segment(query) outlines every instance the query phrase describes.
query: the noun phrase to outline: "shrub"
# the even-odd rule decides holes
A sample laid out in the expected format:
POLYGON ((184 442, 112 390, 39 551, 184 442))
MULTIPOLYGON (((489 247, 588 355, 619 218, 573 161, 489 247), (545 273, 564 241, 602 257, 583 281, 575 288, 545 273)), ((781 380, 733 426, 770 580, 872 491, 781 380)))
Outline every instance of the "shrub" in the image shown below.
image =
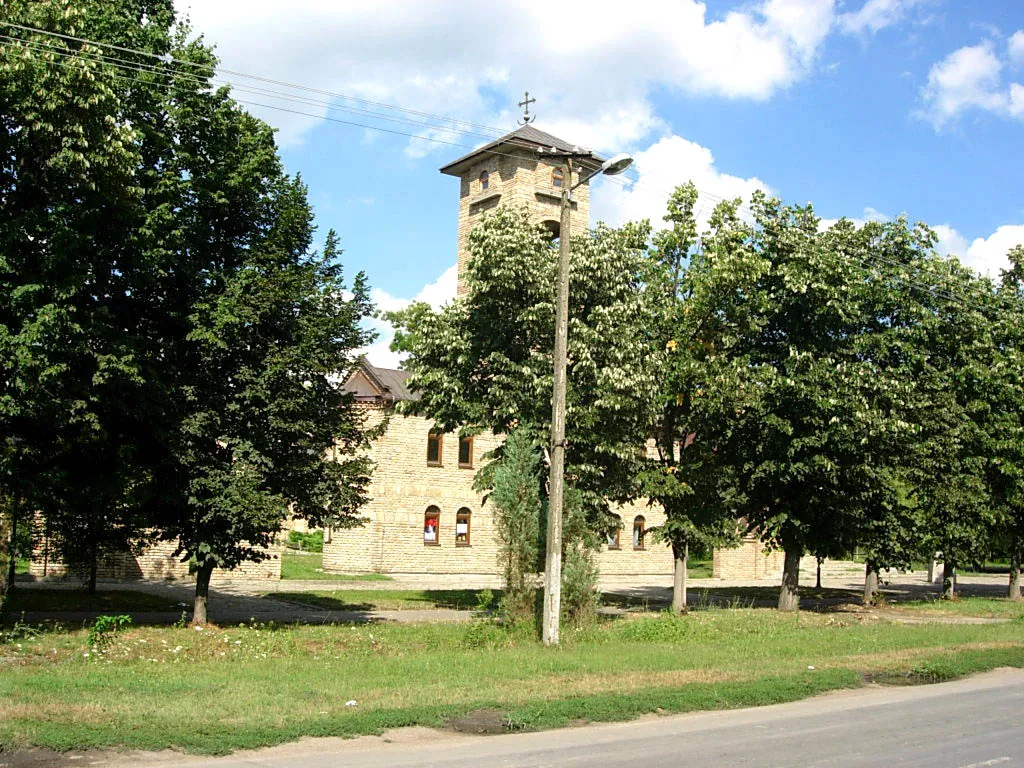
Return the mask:
POLYGON ((296 548, 305 551, 316 553, 323 553, 324 535, 322 530, 305 533, 293 530, 288 533, 288 543, 289 547, 296 548))
POLYGON ((131 625, 133 619, 128 615, 102 615, 97 617, 88 634, 88 644, 92 647, 100 647, 106 644, 110 639, 112 635, 126 628, 131 625))

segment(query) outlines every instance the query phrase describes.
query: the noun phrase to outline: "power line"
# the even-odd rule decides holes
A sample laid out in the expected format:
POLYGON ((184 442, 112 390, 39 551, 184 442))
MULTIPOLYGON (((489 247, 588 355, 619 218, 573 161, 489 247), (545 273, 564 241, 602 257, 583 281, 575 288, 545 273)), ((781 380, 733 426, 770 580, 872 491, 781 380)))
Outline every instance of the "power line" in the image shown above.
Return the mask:
MULTIPOLYGON (((166 65, 189 66, 211 73, 217 71, 235 76, 376 106, 389 110, 418 115, 445 122, 451 125, 439 125, 383 115, 318 100, 309 100, 280 92, 258 89, 226 79, 218 81, 244 92, 358 114, 388 121, 419 125, 429 129, 493 140, 506 132, 502 129, 402 107, 270 78, 159 55, 151 52, 1 21, 1 25, 77 43, 139 55, 155 59, 166 65), (454 127, 455 124, 474 126, 498 135, 485 135, 454 127)), ((60 49, 53 45, 4 36, 11 41, 16 41, 32 46, 44 45, 57 55, 88 60, 97 59, 125 70, 154 72, 166 77, 173 76, 154 65, 146 65, 106 54, 96 54, 60 49)), ((630 179, 630 183, 618 178, 611 177, 607 180, 622 187, 665 195, 673 189, 656 187, 649 182, 630 179)), ((421 135, 411 135, 398 131, 380 129, 385 132, 470 149, 474 148, 421 135)), ((248 102, 238 99, 242 103, 322 119, 322 115, 315 115, 257 102, 248 102)), ((360 127, 375 128, 358 123, 333 119, 333 122, 360 127)), ((725 198, 700 189, 701 194, 722 202, 725 198)), ((193 75, 191 79, 206 84, 205 80, 193 75)), ((645 170, 645 175, 654 175, 645 170)), ((492 154, 506 154, 492 151, 492 154)))
MULTIPOLYGON (((336 105, 329 102, 256 87, 210 76, 206 78, 173 70, 169 72, 157 65, 147 65, 111 55, 71 50, 53 45, 0 34, 0 40, 6 40, 5 47, 23 47, 30 52, 40 52, 60 57, 66 60, 48 62, 61 66, 72 66, 69 61, 105 64, 121 72, 156 75, 164 78, 182 77, 206 87, 211 83, 219 82, 235 89, 261 96, 287 100, 309 105, 352 112, 379 119, 422 126, 427 129, 489 139, 493 138, 448 125, 439 125, 385 115, 368 110, 336 105)), ((304 116, 350 126, 471 150, 472 146, 437 138, 334 117, 306 112, 277 105, 235 98, 238 103, 304 116)), ((180 60, 174 60, 149 52, 36 29, 1 21, 2 25, 82 43, 155 58, 165 66, 172 64, 186 64, 214 72, 216 68, 180 60)), ((906 278, 890 276, 905 285, 911 285, 934 296, 971 306, 981 311, 985 309, 962 297, 948 293, 934 285, 911 282, 906 278)), ((442 116, 410 110, 398 106, 363 100, 341 94, 331 94, 338 97, 376 105, 395 111, 428 116, 433 119, 469 125, 473 124, 442 116)), ((633 190, 640 189, 665 196, 675 189, 658 188, 646 182, 630 179, 630 183, 611 176, 608 181, 633 190)), ((303 90, 330 94, 329 92, 233 71, 235 75, 303 90)), ((111 74, 115 77, 149 87, 160 86, 169 87, 171 83, 148 82, 136 76, 111 74)), ((908 266, 886 259, 879 254, 869 253, 868 258, 891 267, 903 269, 908 266)), ((698 188, 700 196, 723 202, 727 199, 698 188)), ((741 203, 735 210, 755 217, 755 212, 747 205, 741 203)), ((515 156, 498 150, 480 149, 482 153, 506 157, 515 156)), ((645 170, 643 175, 664 178, 645 170)), ((485 127, 493 132, 501 129, 485 127)), ((702 202, 698 216, 704 211, 702 202)))
POLYGON ((25 31, 79 43, 152 58, 169 65, 186 66, 208 71, 211 75, 217 71, 238 77, 313 93, 330 97, 434 119, 478 129, 501 135, 507 132, 503 129, 450 117, 367 99, 349 94, 340 93, 262 76, 166 56, 147 51, 60 33, 10 22, 0 21, 0 25, 25 31))

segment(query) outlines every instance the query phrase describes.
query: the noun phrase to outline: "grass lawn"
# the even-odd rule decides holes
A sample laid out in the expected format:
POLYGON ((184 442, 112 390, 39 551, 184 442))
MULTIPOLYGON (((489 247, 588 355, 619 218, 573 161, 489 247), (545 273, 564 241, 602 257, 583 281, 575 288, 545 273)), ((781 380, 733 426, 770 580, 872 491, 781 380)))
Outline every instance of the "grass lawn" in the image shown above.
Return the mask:
POLYGON ((977 597, 952 600, 933 599, 890 603, 885 607, 892 612, 925 617, 959 617, 1006 618, 1024 621, 1024 601, 1012 601, 1001 598, 983 598, 977 597))
POLYGON ((15 566, 15 574, 17 575, 28 574, 30 566, 30 561, 28 558, 18 557, 15 566))
POLYGON ((713 578, 713 562, 711 559, 701 560, 695 560, 691 559, 688 562, 687 574, 689 578, 713 578))
MULTIPOLYGON (((713 609, 678 618, 660 614, 602 622, 585 630, 564 629, 562 648, 544 648, 531 632, 505 629, 483 619, 465 624, 408 624, 280 627, 254 624, 205 629, 134 627, 113 636, 102 650, 89 648, 85 630, 12 631, 0 636, 0 751, 37 746, 63 750, 110 746, 147 749, 174 748, 210 754, 274 744, 309 736, 348 736, 408 725, 440 726, 452 718, 492 708, 514 729, 548 728, 580 721, 624 720, 646 713, 729 708, 789 701, 829 690, 861 686, 865 681, 932 682, 1001 666, 1024 666, 1024 611, 1013 605, 1004 612, 1017 620, 989 625, 891 623, 872 614, 784 614, 769 610, 713 609)), ((976 609, 989 613, 993 601, 985 600, 976 609)), ((966 598, 958 606, 968 612, 974 601, 966 598)))
MULTIPOLYGON (((265 597, 297 603, 327 610, 399 610, 440 608, 469 610, 478 607, 480 590, 377 590, 357 589, 327 590, 308 592, 281 592, 265 593, 265 597)), ((493 591, 496 597, 500 597, 501 591, 493 591)))
POLYGON ((354 574, 350 575, 329 573, 323 572, 323 558, 322 553, 306 553, 286 551, 282 554, 281 575, 281 580, 313 580, 336 581, 390 581, 391 577, 381 574, 354 574))
POLYGON ((27 589, 15 588, 9 593, 5 611, 10 616, 17 616, 20 612, 33 611, 82 612, 103 611, 115 612, 138 611, 171 611, 178 610, 180 606, 178 602, 158 595, 128 590, 102 590, 91 596, 84 590, 58 589, 27 589))

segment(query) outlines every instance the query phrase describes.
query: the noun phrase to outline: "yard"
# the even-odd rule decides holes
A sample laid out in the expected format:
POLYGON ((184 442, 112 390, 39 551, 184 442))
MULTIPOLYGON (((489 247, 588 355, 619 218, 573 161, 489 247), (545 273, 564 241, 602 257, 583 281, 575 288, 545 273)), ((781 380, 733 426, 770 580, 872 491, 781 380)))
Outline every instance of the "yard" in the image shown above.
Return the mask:
POLYGON ((0 749, 8 751, 34 746, 63 750, 105 746, 218 753, 320 735, 347 736, 414 724, 442 727, 467 713, 497 713, 497 729, 538 729, 578 722, 628 719, 639 715, 767 704, 875 682, 931 682, 999 666, 1024 666, 1024 606, 1003 600, 967 598, 944 611, 945 604, 911 603, 881 611, 843 610, 781 614, 771 610, 710 607, 681 618, 662 613, 607 620, 581 630, 566 629, 562 648, 543 648, 529 631, 503 628, 486 619, 467 623, 281 626, 252 623, 198 630, 182 627, 135 627, 90 639, 89 629, 7 627, 0 640, 0 749), (977 625, 950 621, 969 615, 1002 617, 1006 621, 977 625), (936 623, 900 624, 893 615, 928 619, 936 623))
POLYGON ((389 581, 391 577, 381 574, 337 574, 323 572, 323 554, 316 552, 299 552, 287 550, 282 554, 281 573, 281 580, 313 580, 336 581, 389 581))

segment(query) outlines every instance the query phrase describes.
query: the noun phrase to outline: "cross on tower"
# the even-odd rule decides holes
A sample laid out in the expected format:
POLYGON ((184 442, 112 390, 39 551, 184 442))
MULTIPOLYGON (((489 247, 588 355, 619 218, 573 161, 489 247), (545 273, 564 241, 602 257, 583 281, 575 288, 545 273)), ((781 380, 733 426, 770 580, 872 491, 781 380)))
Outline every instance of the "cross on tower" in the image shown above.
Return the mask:
POLYGON ((530 116, 529 109, 529 105, 536 102, 536 99, 530 98, 528 90, 526 91, 524 101, 518 103, 519 106, 524 108, 524 116, 518 121, 520 125, 525 125, 531 122, 535 119, 535 115, 530 116))

